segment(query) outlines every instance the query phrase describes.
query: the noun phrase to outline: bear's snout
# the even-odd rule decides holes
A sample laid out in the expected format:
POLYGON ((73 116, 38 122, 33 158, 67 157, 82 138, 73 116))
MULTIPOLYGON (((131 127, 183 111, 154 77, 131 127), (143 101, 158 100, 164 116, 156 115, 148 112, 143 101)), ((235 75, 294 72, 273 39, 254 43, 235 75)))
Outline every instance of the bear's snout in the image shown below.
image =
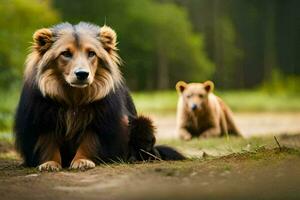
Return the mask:
POLYGON ((198 108, 197 104, 192 104, 191 108, 193 112, 194 111, 198 109, 198 108))

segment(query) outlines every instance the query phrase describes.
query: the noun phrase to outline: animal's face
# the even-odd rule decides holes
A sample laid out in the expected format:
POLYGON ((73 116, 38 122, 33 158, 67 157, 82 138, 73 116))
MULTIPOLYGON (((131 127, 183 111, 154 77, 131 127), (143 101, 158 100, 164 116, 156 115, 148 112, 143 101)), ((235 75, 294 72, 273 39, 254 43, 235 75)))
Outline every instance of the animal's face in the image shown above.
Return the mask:
POLYGON ((108 94, 115 86, 121 82, 122 78, 118 66, 120 62, 117 52, 116 43, 116 33, 110 28, 106 26, 100 27, 86 23, 80 23, 76 25, 72 25, 68 23, 64 23, 55 26, 49 29, 41 29, 35 32, 34 39, 33 53, 28 58, 28 62, 25 77, 29 77, 36 76, 39 88, 44 95, 57 99, 62 99, 65 101, 81 101, 82 97, 86 101, 91 101, 99 99, 108 94))
POLYGON ((188 84, 182 81, 180 81, 176 84, 176 88, 178 92, 182 97, 185 104, 190 111, 194 112, 198 112, 202 110, 204 108, 208 101, 208 97, 209 93, 213 91, 213 86, 214 88, 213 82, 209 81, 207 81, 203 83, 192 83, 188 84))
POLYGON ((98 69, 105 67, 99 64, 100 56, 98 57, 96 53, 97 51, 97 46, 93 43, 92 39, 86 36, 82 36, 80 41, 76 41, 76 38, 68 35, 66 39, 62 38, 61 40, 65 40, 59 49, 59 55, 57 59, 57 70, 62 76, 66 82, 72 87, 83 88, 88 86, 92 84, 94 80, 95 74, 98 69), (69 39, 71 41, 65 41, 69 39))

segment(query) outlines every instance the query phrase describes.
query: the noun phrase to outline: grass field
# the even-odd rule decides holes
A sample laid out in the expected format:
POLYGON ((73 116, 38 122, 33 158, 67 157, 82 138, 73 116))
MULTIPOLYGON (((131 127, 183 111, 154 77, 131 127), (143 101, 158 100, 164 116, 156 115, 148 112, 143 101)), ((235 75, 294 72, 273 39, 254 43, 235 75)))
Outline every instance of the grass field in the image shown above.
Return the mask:
MULTIPOLYGON (((249 90, 247 91, 224 91, 216 92, 216 94, 223 98, 226 103, 231 107, 233 111, 238 112, 279 112, 283 111, 292 112, 296 112, 300 111, 300 94, 269 94, 265 92, 258 90, 249 90)), ((159 91, 157 92, 153 92, 133 93, 133 97, 135 101, 137 107, 141 112, 145 112, 152 113, 150 112, 158 113, 175 112, 177 103, 178 96, 176 91, 159 91)))
MULTIPOLYGON (((250 90, 248 91, 228 91, 216 92, 219 96, 223 98, 228 105, 236 112, 280 112, 284 111, 287 112, 300 112, 300 94, 269 94, 260 90, 250 90)), ((167 114, 175 114, 178 96, 176 91, 158 91, 154 92, 133 92, 133 97, 139 113, 155 114, 158 115, 169 113, 167 114)), ((1 96, 0 101, 0 132, 9 132, 11 129, 13 116, 19 97, 20 89, 13 89, 15 90, 0 91, 1 96)))

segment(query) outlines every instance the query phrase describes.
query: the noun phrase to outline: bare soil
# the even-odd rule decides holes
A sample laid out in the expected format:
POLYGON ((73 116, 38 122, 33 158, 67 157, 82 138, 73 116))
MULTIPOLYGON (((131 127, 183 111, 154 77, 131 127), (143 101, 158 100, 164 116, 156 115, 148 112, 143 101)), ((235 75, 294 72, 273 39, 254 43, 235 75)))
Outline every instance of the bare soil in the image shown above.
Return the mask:
MULTIPOLYGON (((69 171, 67 168, 60 172, 53 173, 47 172, 40 173, 35 168, 25 168, 21 166, 21 161, 16 157, 0 158, 0 199, 26 199, 30 200, 41 199, 53 199, 57 200, 76 199, 100 199, 115 200, 113 199, 131 200, 150 199, 148 200, 179 199, 280 199, 300 199, 300 193, 299 187, 300 183, 300 150, 281 147, 281 148, 271 149, 262 148, 254 152, 237 153, 219 157, 207 157, 200 159, 190 159, 186 161, 168 162, 167 161, 148 163, 130 164, 117 164, 101 165, 91 170, 83 172, 79 171, 69 171)), ((12 150, 6 149, 6 153, 12 150)))

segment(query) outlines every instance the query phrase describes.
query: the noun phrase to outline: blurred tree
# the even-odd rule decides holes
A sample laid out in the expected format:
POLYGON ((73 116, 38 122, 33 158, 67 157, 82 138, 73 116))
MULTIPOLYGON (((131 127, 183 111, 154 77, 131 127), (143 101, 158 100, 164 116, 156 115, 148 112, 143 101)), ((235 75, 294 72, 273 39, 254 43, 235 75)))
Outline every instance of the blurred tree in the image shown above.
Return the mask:
POLYGON ((237 77, 239 77, 238 64, 243 55, 242 50, 238 48, 236 41, 236 28, 228 12, 230 8, 230 3, 225 3, 219 0, 212 0, 212 4, 213 12, 212 10, 213 18, 212 16, 213 22, 214 40, 213 53, 215 64, 216 62, 217 69, 214 76, 217 81, 218 79, 217 85, 221 88, 231 88, 235 87, 239 84, 243 84, 241 78, 237 84, 237 77))
POLYGON ((76 23, 83 20, 93 22, 100 25, 106 23, 114 28, 118 34, 120 43, 119 47, 121 56, 125 62, 124 71, 126 79, 132 89, 160 89, 173 88, 176 82, 181 79, 189 81, 202 81, 210 77, 213 71, 213 65, 206 56, 206 54, 203 49, 204 47, 202 35, 193 33, 191 24, 184 9, 177 6, 172 3, 161 3, 151 0, 130 0, 126 1, 114 0, 92 0, 88 1, 70 0, 55 0, 55 7, 61 11, 63 18, 68 21, 76 23))
POLYGON ((1 0, 0 7, 1 18, 0 19, 0 87, 6 88, 12 85, 15 81, 20 80, 22 73, 26 54, 27 54, 33 32, 37 29, 54 23, 58 21, 58 14, 52 9, 51 9, 49 0, 1 0))
MULTIPOLYGON (((224 88, 231 88, 237 85, 237 79, 241 77, 239 75, 240 71, 238 66, 243 56, 243 51, 237 46, 237 36, 235 24, 233 22, 229 12, 230 8, 230 1, 210 0, 174 0, 178 4, 187 8, 189 12, 191 21, 192 21, 196 31, 204 34, 205 42, 205 49, 208 53, 209 58, 214 61, 216 68, 213 78, 216 82, 217 87, 224 88)), ((243 79, 240 79, 239 85, 243 84, 243 79)), ((169 1, 171 0, 164 0, 169 1)))
POLYGON ((204 34, 205 42, 205 49, 208 53, 209 58, 214 61, 216 68, 213 77, 218 88, 231 88, 243 85, 243 79, 239 79, 239 84, 237 84, 237 79, 242 78, 239 75, 241 69, 239 65, 243 57, 243 50, 237 46, 237 33, 235 24, 233 22, 230 12, 230 1, 210 0, 174 0, 178 4, 187 8, 196 31, 204 34))
POLYGON ((229 0, 224 1, 220 0, 159 0, 165 2, 174 2, 188 9, 189 16, 194 26, 195 30, 204 34, 205 42, 205 48, 208 53, 208 57, 215 62, 216 66, 214 77, 218 87, 227 88, 248 88, 257 86, 270 79, 274 69, 278 70, 287 76, 296 74, 300 75, 299 58, 296 54, 300 52, 299 38, 300 32, 300 15, 298 9, 300 5, 300 1, 298 0, 229 0))
POLYGON ((300 14, 299 10, 300 6, 300 0, 287 0, 283 1, 277 0, 276 15, 276 22, 275 29, 277 36, 275 39, 275 45, 277 53, 277 57, 278 65, 285 74, 294 75, 300 75, 300 61, 299 57, 300 49, 300 14))
MULTIPOLYGON (((53 4, 60 12, 64 20, 76 23, 80 21, 89 21, 100 25, 106 23, 114 28, 118 32, 120 53, 125 62, 123 71, 129 84, 132 89, 156 89, 173 88, 176 81, 182 79, 188 81, 201 81, 212 77, 219 88, 251 88, 262 84, 272 78, 273 71, 277 70, 284 75, 296 77, 300 75, 299 58, 300 47, 299 42, 300 28, 299 0, 225 0, 117 0, 53 0, 53 4)), ((58 14, 51 6, 52 0, 0 0, 0 85, 5 87, 20 79, 27 48, 35 29, 51 25, 59 20, 58 14)))

